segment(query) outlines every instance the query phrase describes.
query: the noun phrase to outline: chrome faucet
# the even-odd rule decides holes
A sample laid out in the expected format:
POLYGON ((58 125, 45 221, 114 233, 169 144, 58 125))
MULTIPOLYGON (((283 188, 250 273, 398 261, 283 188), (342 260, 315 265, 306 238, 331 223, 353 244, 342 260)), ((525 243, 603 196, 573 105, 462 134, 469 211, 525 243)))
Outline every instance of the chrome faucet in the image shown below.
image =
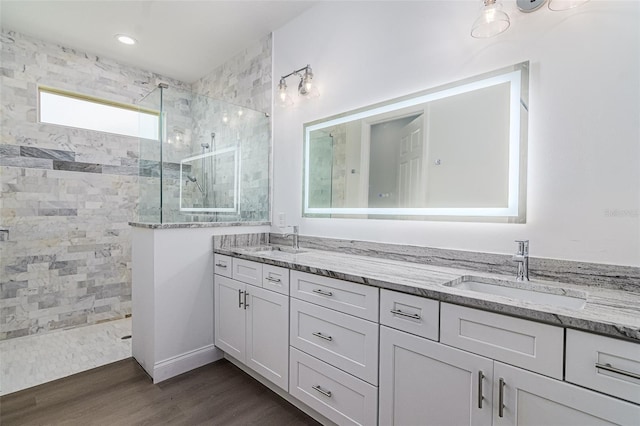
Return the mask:
POLYGON ((298 250, 299 248, 299 227, 297 226, 292 226, 292 233, 282 234, 282 237, 285 238, 292 236, 292 245, 293 249, 298 250))
POLYGON ((518 243, 518 251, 512 258, 517 264, 517 268, 516 281, 529 281, 529 240, 517 240, 514 242, 518 243))

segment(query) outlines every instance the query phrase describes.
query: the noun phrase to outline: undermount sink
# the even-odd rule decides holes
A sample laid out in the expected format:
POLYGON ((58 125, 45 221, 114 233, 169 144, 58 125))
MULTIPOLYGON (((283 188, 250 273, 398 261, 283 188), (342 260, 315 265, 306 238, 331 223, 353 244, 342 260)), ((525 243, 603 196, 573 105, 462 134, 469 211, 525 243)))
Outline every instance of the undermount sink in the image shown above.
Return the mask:
POLYGON ((500 296, 530 302, 578 310, 583 308, 586 302, 586 293, 582 291, 538 284, 527 281, 511 281, 467 275, 443 285, 448 287, 471 291, 479 293, 500 296))
POLYGON ((279 252, 293 254, 298 254, 307 252, 307 250, 301 249, 296 249, 292 247, 282 246, 259 246, 255 247, 249 247, 243 249, 257 253, 264 252, 279 252))

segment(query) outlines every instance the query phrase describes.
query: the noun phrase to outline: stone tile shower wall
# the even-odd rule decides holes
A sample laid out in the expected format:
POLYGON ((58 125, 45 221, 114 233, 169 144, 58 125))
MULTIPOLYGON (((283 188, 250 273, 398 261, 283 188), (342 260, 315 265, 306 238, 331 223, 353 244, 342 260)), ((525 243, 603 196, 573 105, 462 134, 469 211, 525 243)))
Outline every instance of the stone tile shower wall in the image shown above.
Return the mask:
POLYGON ((192 90, 196 93, 255 110, 271 114, 272 98, 271 86, 272 76, 272 35, 268 34, 248 48, 234 56, 205 76, 193 83, 192 90))
MULTIPOLYGON (((269 220, 269 164, 270 142, 269 119, 261 112, 204 97, 199 97, 192 107, 193 115, 198 127, 194 133, 198 140, 209 142, 211 131, 215 132, 215 149, 235 148, 239 149, 239 178, 240 194, 238 202, 239 208, 238 213, 217 213, 218 221, 252 221, 261 222, 269 220), (223 116, 225 120, 218 118, 223 116)), ((225 173, 234 169, 216 162, 211 188, 214 196, 223 199, 232 200, 233 174, 225 173)))
MULTIPOLYGON (((138 197, 139 141, 135 138, 37 123, 37 84, 45 85, 130 104, 152 90, 158 77, 176 86, 186 85, 148 72, 121 65, 111 60, 48 43, 12 32, 2 32, 2 56, 0 170, 2 189, 0 227, 6 230, 0 243, 0 340, 66 327, 87 324, 122 317, 131 311, 131 273, 130 232, 128 221, 132 220, 138 197)), ((151 166, 147 169, 150 176, 154 173, 151 166)))
MULTIPOLYGON (((175 92, 168 92, 174 125, 188 129, 198 129, 191 110, 191 99, 181 95, 194 90, 268 112, 271 104, 271 35, 259 41, 192 85, 120 64, 115 61, 53 44, 12 32, 2 31, 1 36, 1 97, 0 181, 3 187, 0 202, 0 340, 118 318, 130 313, 131 276, 130 229, 127 223, 134 219, 134 212, 156 222, 156 211, 138 211, 140 196, 150 197, 146 205, 159 205, 159 191, 140 192, 141 188, 159 188, 157 156, 158 145, 138 141, 134 138, 37 123, 37 84, 49 86, 130 104, 153 90, 158 79, 168 82, 175 92)), ((165 199, 177 199, 180 178, 175 158, 171 155, 165 176, 175 184, 165 192, 165 199)), ((252 130, 263 132, 258 144, 258 155, 270 149, 269 120, 262 128, 252 130)), ((254 167, 254 182, 269 180, 266 158, 262 157, 263 172, 254 167)), ((188 153, 199 152, 192 146, 186 146, 176 150, 178 160, 188 153)), ((268 189, 266 199, 254 200, 261 210, 268 215, 268 189)))
POLYGON ((195 93, 211 98, 222 100, 239 107, 248 108, 242 120, 236 115, 237 111, 230 109, 227 113, 232 127, 215 121, 218 126, 211 130, 212 121, 208 116, 213 111, 200 103, 194 103, 193 116, 196 121, 195 136, 205 140, 211 131, 215 131, 221 146, 233 144, 236 138, 241 146, 241 185, 240 210, 236 220, 249 221, 270 221, 270 210, 269 195, 271 191, 269 173, 271 166, 271 137, 270 120, 258 116, 260 112, 271 115, 272 99, 271 81, 272 77, 272 35, 270 34, 234 56, 205 76, 193 83, 192 89, 195 93), (242 136, 234 138, 233 134, 242 136))

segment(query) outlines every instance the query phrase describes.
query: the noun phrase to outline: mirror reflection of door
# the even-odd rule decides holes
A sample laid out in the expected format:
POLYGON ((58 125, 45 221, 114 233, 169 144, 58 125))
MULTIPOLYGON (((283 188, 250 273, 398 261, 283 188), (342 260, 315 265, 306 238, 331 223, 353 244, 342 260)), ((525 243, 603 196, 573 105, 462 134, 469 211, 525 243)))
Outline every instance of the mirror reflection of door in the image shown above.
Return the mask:
POLYGON ((400 130, 399 135, 399 144, 400 148, 398 160, 398 207, 419 207, 423 206, 425 200, 426 176, 424 170, 426 163, 425 157, 427 150, 425 145, 423 123, 423 115, 420 115, 400 130))
POLYGON ((379 208, 418 207, 424 202, 426 163, 425 156, 427 152, 426 145, 424 141, 424 114, 422 108, 419 112, 415 111, 409 115, 389 117, 370 126, 370 131, 364 134, 369 134, 370 144, 366 144, 364 139, 362 146, 369 150, 369 187, 368 208, 379 208))

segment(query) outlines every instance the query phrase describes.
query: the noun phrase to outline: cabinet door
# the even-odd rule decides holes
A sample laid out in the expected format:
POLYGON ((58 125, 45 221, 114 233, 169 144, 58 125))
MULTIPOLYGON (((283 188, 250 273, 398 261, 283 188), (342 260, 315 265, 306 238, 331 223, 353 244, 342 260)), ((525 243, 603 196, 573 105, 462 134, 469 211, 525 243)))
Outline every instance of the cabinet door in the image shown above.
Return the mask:
POLYGON ((288 296, 253 286, 248 285, 246 289, 248 296, 247 300, 246 349, 246 365, 285 390, 288 391, 288 373, 289 369, 288 362, 289 349, 288 332, 289 300, 288 296))
POLYGON ((441 426, 490 425, 492 421, 492 399, 493 361, 489 359, 469 353, 400 331, 380 326, 380 344, 379 425, 436 425, 441 426))
POLYGON ((214 287, 215 333, 214 339, 215 345, 225 352, 237 359, 243 362, 245 361, 245 321, 244 296, 245 284, 239 282, 216 274, 214 287))
POLYGON ((510 425, 580 426, 591 425, 638 425, 640 420, 640 406, 629 403, 592 391, 497 362, 494 364, 494 422, 495 426, 510 425), (503 407, 500 411, 500 401, 503 401, 503 407), (502 379, 503 385, 499 385, 502 379))

